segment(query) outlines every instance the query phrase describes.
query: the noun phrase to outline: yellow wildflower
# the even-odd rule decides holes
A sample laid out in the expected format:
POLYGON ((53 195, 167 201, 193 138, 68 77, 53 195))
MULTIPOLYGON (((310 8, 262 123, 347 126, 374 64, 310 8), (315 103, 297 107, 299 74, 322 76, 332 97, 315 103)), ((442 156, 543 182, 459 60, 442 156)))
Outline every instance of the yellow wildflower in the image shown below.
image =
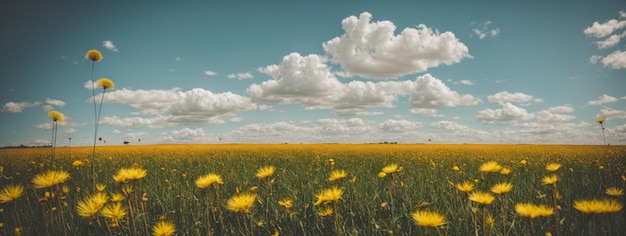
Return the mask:
POLYGON ((445 217, 441 214, 437 212, 431 211, 418 211, 412 214, 412 218, 417 225, 425 227, 440 227, 446 224, 446 222, 445 217))

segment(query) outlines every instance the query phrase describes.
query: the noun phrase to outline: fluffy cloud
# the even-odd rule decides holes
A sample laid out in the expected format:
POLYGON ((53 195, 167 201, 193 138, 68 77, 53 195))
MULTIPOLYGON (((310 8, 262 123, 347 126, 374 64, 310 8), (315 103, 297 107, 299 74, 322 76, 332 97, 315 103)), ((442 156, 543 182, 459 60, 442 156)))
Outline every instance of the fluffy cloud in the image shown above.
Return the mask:
POLYGON ((13 113, 17 113, 21 112, 26 108, 37 106, 41 104, 40 102, 9 102, 4 104, 1 110, 1 112, 13 113))
POLYGON ((55 107, 63 107, 67 104, 65 102, 60 100, 47 98, 46 97, 45 104, 43 107, 43 111, 48 111, 55 110, 55 107))
POLYGON ((330 70, 324 57, 317 55, 302 56, 296 52, 284 57, 280 65, 272 65, 259 69, 259 72, 269 75, 273 79, 265 81, 260 84, 252 84, 247 90, 248 95, 256 102, 273 102, 287 104, 302 104, 307 109, 334 109, 337 115, 372 115, 363 109, 378 107, 391 108, 399 96, 409 96, 409 102, 413 107, 422 108, 432 108, 444 106, 448 107, 474 105, 482 102, 470 95, 462 95, 446 86, 442 81, 435 78, 428 74, 419 77, 414 81, 384 81, 376 82, 353 81, 346 83, 341 83, 330 70))
POLYGON ((331 39, 323 44, 325 52, 330 55, 333 63, 337 63, 348 73, 367 78, 393 78, 414 73, 423 72, 430 68, 436 67, 443 64, 448 65, 460 62, 463 58, 471 58, 468 48, 451 32, 440 33, 422 24, 414 28, 406 28, 397 35, 393 35, 396 27, 392 22, 386 21, 371 22, 372 16, 369 12, 363 12, 359 17, 351 16, 342 20, 342 27, 345 32, 342 36, 331 39))
MULTIPOLYGON (((626 12, 620 10, 618 19, 611 19, 603 23, 595 22, 591 26, 586 28, 583 32, 586 35, 599 39, 596 43, 599 49, 604 49, 613 47, 619 44, 622 39, 626 36, 626 31, 623 31, 622 29, 626 27, 626 12), (617 32, 621 30, 621 32, 617 32)), ((590 62, 594 64, 598 62, 602 62, 604 66, 614 69, 626 69, 626 51, 617 50, 606 56, 601 56, 595 55, 590 58, 590 62)))
POLYGON ((604 117, 608 119, 626 119, 626 111, 613 109, 611 108, 605 108, 600 110, 600 115, 599 113, 598 117, 604 117))
POLYGON ((227 76, 227 78, 232 79, 239 79, 237 80, 249 79, 254 78, 254 77, 251 72, 246 72, 244 73, 238 73, 236 74, 232 73, 227 76))
POLYGON ((568 113, 572 113, 574 110, 572 107, 568 106, 558 106, 556 107, 552 107, 545 110, 540 111, 536 113, 536 117, 538 122, 541 123, 561 123, 569 121, 574 120, 576 117, 572 115, 568 115, 568 113))
POLYGON ((618 101, 618 99, 614 97, 604 94, 597 99, 599 100, 592 100, 587 102, 587 105, 600 105, 614 102, 618 101))
POLYGON ((388 132, 404 132, 413 130, 417 130, 423 126, 421 122, 416 122, 404 120, 392 120, 390 119, 380 124, 379 126, 383 131, 388 132))
POLYGON ((186 128, 181 129, 162 133, 159 140, 161 142, 170 143, 179 142, 187 143, 202 142, 206 141, 205 139, 206 135, 204 129, 200 128, 194 129, 186 128))
POLYGON ((119 52, 119 51, 112 41, 108 40, 104 40, 106 41, 103 41, 103 47, 104 47, 109 50, 111 50, 115 52, 119 52))
POLYGON ((480 23, 478 22, 472 22, 471 25, 475 27, 477 27, 472 29, 472 30, 481 40, 487 37, 495 37, 500 34, 500 29, 496 27, 495 28, 491 27, 492 22, 490 21, 480 23))
POLYGON ((206 76, 213 76, 217 75, 217 73, 209 70, 205 70, 204 73, 206 76))
POLYGON ((491 103, 495 103, 503 105, 507 103, 513 103, 525 105, 530 105, 528 104, 543 102, 543 100, 541 99, 535 98, 532 96, 522 93, 517 92, 515 93, 510 93, 507 91, 502 91, 504 92, 500 92, 493 95, 488 96, 488 101, 491 103))
POLYGON ((452 90, 448 87, 440 80, 433 77, 429 73, 418 77, 413 87, 414 88, 410 95, 409 102, 412 106, 422 108, 448 107, 478 105, 482 102, 480 99, 475 98, 471 95, 461 95, 457 92, 452 90))
POLYGON ((432 108, 413 108, 408 111, 414 114, 418 114, 433 117, 442 117, 445 115, 438 114, 437 110, 432 108))
POLYGON ((122 118, 114 116, 110 117, 104 117, 101 122, 107 124, 118 127, 169 127, 177 125, 218 124, 225 123, 225 119, 231 119, 236 115, 233 113, 267 108, 264 106, 258 106, 251 102, 249 98, 238 95, 228 92, 215 94, 210 91, 199 88, 192 89, 188 91, 181 91, 177 88, 168 90, 136 90, 120 89, 107 94, 104 103, 115 103, 126 104, 135 109, 140 116, 122 118))
POLYGON ((483 123, 488 124, 512 124, 519 120, 526 120, 534 118, 534 115, 529 113, 524 109, 516 106, 510 103, 504 103, 501 109, 487 109, 480 111, 476 117, 477 120, 483 123))

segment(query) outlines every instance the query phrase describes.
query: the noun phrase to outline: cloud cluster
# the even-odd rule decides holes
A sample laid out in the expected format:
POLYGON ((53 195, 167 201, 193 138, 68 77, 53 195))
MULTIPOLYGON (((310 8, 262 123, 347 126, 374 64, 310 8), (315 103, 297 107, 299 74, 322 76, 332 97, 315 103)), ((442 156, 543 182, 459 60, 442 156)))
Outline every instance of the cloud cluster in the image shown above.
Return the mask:
POLYGON ((533 103, 538 103, 543 102, 543 99, 535 98, 532 96, 522 93, 519 92, 511 93, 507 91, 503 91, 497 93, 493 95, 488 96, 488 100, 490 103, 494 103, 498 104, 503 105, 507 103, 515 103, 523 105, 529 105, 533 103))
POLYGON ((473 22, 470 24, 476 28, 472 28, 472 32, 481 40, 487 37, 495 37, 499 35, 500 31, 500 29, 496 27, 495 28, 491 26, 492 22, 491 21, 488 21, 484 22, 473 22))
POLYGON ((104 47, 109 50, 116 52, 119 52, 118 48, 115 46, 113 42, 109 40, 105 40, 104 42, 103 40, 103 47, 104 47))
POLYGON ((386 21, 372 22, 372 15, 367 12, 362 12, 359 17, 351 16, 342 20, 342 27, 345 33, 324 43, 323 47, 325 51, 331 58, 331 62, 339 64, 341 68, 350 74, 356 75, 366 78, 394 78, 413 73, 424 72, 428 69, 444 64, 449 65, 460 62, 463 58, 470 58, 469 49, 451 32, 441 33, 422 24, 414 28, 405 28, 399 34, 395 35, 396 26, 392 22, 386 21))
MULTIPOLYGON (((584 30, 583 33, 588 36, 593 37, 597 39, 596 44, 599 49, 607 49, 618 45, 623 38, 626 37, 626 30, 622 30, 626 27, 626 12, 620 10, 618 19, 610 19, 603 23, 595 22, 584 30)), ((606 67, 609 67, 613 69, 626 69, 626 51, 617 50, 605 56, 594 55, 590 58, 590 62, 594 64, 600 62, 606 67)))
POLYGON ((21 112, 25 109, 31 107, 38 106, 42 103, 38 102, 8 102, 3 105, 1 112, 13 113, 17 113, 21 112))
POLYGON ((587 102, 587 105, 601 105, 618 101, 618 99, 614 97, 605 94, 601 96, 596 100, 592 100, 587 102))
POLYGON ((214 93, 205 89, 197 88, 186 91, 181 91, 177 88, 167 90, 140 90, 120 89, 107 93, 104 103, 117 103, 129 105, 133 108, 139 116, 129 117, 124 118, 115 116, 110 116, 102 118, 101 123, 119 127, 135 128, 144 127, 171 127, 179 125, 188 125, 221 124, 236 117, 235 113, 253 110, 267 109, 267 106, 260 106, 251 102, 249 98, 228 92, 222 93, 214 93))

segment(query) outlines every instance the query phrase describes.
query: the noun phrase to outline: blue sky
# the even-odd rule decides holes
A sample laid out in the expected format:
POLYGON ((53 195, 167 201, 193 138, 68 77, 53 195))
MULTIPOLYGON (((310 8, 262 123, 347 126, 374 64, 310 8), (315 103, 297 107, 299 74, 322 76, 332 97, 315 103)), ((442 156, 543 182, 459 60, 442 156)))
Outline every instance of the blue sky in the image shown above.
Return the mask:
MULTIPOLYGON (((603 144, 602 133, 596 118, 603 116, 607 143, 618 144, 626 135, 626 30, 626 4, 622 1, 571 1, 565 4, 558 1, 384 1, 240 1, 111 1, 3 1, 0 5, 0 59, 0 146, 50 144, 52 120, 46 115, 51 109, 63 113, 67 119, 58 126, 58 146, 75 145, 92 145, 94 132, 94 114, 91 88, 91 61, 84 57, 90 48, 102 51, 103 59, 95 64, 95 79, 110 78, 116 87, 105 92, 98 135, 108 142, 98 145, 117 145, 128 140, 133 144, 186 143, 361 143, 367 142, 436 143, 528 143, 603 144)), ((102 89, 98 89, 96 97, 102 96, 102 89)))

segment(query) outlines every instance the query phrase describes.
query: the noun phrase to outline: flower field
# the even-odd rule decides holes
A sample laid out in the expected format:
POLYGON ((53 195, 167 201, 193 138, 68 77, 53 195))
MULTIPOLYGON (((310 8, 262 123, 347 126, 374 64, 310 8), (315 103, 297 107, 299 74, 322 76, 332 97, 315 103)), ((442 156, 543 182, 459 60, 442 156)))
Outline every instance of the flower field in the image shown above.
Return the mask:
POLYGON ((105 146, 97 148, 95 162, 91 162, 92 147, 56 147, 53 159, 49 148, 0 149, 0 235, 392 235, 568 235, 618 235, 626 230, 626 217, 623 207, 626 178, 626 146, 492 145, 313 144, 309 145, 286 144, 279 145, 224 144, 220 145, 175 145, 105 146), (95 163, 95 176, 91 171, 95 163))

